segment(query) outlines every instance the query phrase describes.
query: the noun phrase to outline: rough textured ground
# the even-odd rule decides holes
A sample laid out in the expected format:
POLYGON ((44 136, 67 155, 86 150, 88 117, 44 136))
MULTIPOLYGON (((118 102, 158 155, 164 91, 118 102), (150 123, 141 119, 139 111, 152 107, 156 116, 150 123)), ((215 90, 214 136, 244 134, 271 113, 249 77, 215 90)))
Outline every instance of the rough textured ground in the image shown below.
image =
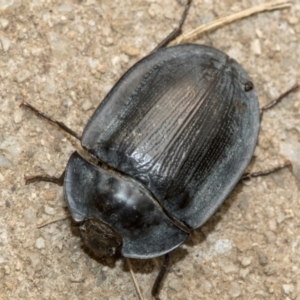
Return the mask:
MULTIPOLYGON (((123 260, 96 260, 85 251, 69 220, 60 221, 40 229, 36 226, 65 215, 66 210, 61 187, 42 183, 24 186, 23 175, 45 172, 55 176, 61 174, 71 153, 80 147, 76 141, 30 113, 19 108, 19 104, 25 100, 65 123, 79 133, 94 110, 122 73, 151 50, 175 25, 183 9, 181 1, 169 0, 134 1, 58 0, 10 1, 2 0, 0 4, 0 113, 0 299, 138 299, 127 266, 123 260)), ((258 146, 250 170, 260 170, 275 166, 288 158, 294 163, 294 172, 285 170, 269 176, 238 185, 216 214, 201 228, 193 233, 185 245, 172 254, 172 263, 161 293, 161 299, 287 299, 300 299, 300 200, 299 196, 300 178, 300 91, 264 115, 258 146)), ((300 2, 288 10, 264 13, 236 23, 204 36, 194 41, 219 48, 238 60, 252 76, 261 106, 300 80, 300 2)), ((194 0, 185 28, 186 32, 204 23, 263 2, 259 0, 234 1, 194 0)), ((146 299, 150 299, 150 288, 157 274, 161 259, 146 261, 132 261, 138 282, 146 299)))

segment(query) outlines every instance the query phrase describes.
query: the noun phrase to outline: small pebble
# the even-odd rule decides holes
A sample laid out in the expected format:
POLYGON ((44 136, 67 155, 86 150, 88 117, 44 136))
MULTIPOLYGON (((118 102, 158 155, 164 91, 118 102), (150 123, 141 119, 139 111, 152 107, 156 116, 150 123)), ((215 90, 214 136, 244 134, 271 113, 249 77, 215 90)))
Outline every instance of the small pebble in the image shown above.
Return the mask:
POLYGON ((75 101, 77 100, 76 92, 75 91, 71 91, 70 94, 71 98, 75 101))
POLYGON ((287 295, 291 294, 294 290, 294 286, 290 284, 284 284, 282 287, 282 289, 285 295, 287 295))
POLYGON ((25 222, 30 224, 34 224, 36 221, 36 212, 32 207, 28 207, 23 210, 23 217, 25 222))
POLYGON ((36 242, 35 246, 37 249, 41 249, 45 248, 45 240, 41 237, 37 239, 36 242))
POLYGON ((277 216, 277 220, 278 224, 282 223, 285 219, 285 215, 282 213, 281 213, 277 216))
POLYGON ((210 292, 212 288, 212 284, 210 282, 206 281, 204 281, 203 284, 203 288, 206 292, 210 292))
POLYGON ((9 275, 10 273, 10 267, 7 265, 4 266, 5 275, 9 275))
POLYGON ((92 108, 92 103, 88 100, 86 100, 82 105, 82 109, 85 111, 87 111, 92 108))
POLYGON ((232 282, 229 290, 229 294, 232 298, 236 298, 240 296, 241 294, 241 289, 239 283, 235 282, 232 282))
POLYGON ((295 25, 300 23, 300 21, 297 17, 293 16, 289 16, 291 17, 288 17, 288 23, 291 25, 295 25))
POLYGON ((97 23, 93 20, 89 20, 88 23, 91 27, 94 27, 96 24, 97 23))
POLYGON ((75 51, 72 46, 72 45, 68 39, 63 36, 58 34, 55 32, 50 32, 48 33, 47 34, 47 39, 52 51, 53 56, 57 59, 60 60, 65 60, 74 56, 75 55, 75 51))
POLYGON ((31 72, 25 69, 21 70, 23 71, 19 71, 16 75, 16 81, 19 83, 21 83, 27 80, 31 76, 31 72))
POLYGON ((241 269, 239 273, 239 276, 244 280, 245 280, 249 273, 250 272, 248 268, 244 268, 246 269, 241 269))
POLYGON ((22 122, 23 118, 23 110, 18 109, 14 111, 14 122, 17 124, 22 122))
POLYGON ((10 291, 14 289, 15 289, 15 285, 10 281, 6 281, 5 284, 5 285, 10 291))
POLYGON ((276 240, 276 234, 275 236, 274 232, 270 231, 266 231, 264 234, 270 244, 274 243, 276 240))
POLYGON ((222 269, 226 274, 230 273, 234 273, 237 272, 238 269, 236 265, 231 262, 220 262, 220 265, 222 269))
POLYGON ((243 257, 241 261, 242 266, 246 267, 249 266, 252 260, 252 258, 250 257, 243 257))
POLYGON ((63 4, 62 4, 56 7, 55 9, 57 12, 64 13, 72 11, 72 7, 69 3, 65 3, 63 4))
POLYGON ((22 265, 20 261, 18 259, 15 264, 15 269, 16 271, 20 271, 22 269, 22 265))
POLYGON ((221 240, 217 240, 214 246, 214 250, 219 254, 223 254, 230 251, 232 249, 232 245, 231 241, 230 241, 226 239, 219 239, 221 240))
POLYGON ((120 57, 118 56, 116 56, 112 58, 111 61, 113 66, 116 66, 120 64, 120 57))
POLYGON ((139 55, 140 53, 139 49, 136 48, 131 46, 127 46, 123 48, 124 53, 128 55, 128 56, 135 57, 139 55))
POLYGON ((180 292, 182 288, 182 281, 177 279, 173 279, 171 280, 170 280, 168 285, 169 287, 177 292, 180 292))
POLYGON ((263 266, 267 265, 268 261, 268 259, 266 255, 264 253, 260 252, 258 254, 259 264, 263 266))
POLYGON ((255 39, 255 40, 251 42, 251 49, 254 54, 258 56, 261 54, 261 48, 260 41, 259 39, 255 39))
POLYGON ((261 30, 257 28, 255 31, 258 38, 262 38, 263 36, 263 34, 261 30))
POLYGON ((49 215, 54 215, 55 213, 55 209, 49 206, 45 206, 45 213, 49 215))
POLYGON ((161 11, 162 10, 161 6, 155 3, 152 3, 150 6, 149 11, 148 9, 148 14, 149 14, 151 18, 155 18, 161 11))
POLYGON ((0 36, 0 40, 1 42, 3 51, 6 52, 8 51, 11 44, 11 41, 7 38, 3 36, 1 38, 0 36))
POLYGON ((269 229, 275 232, 277 231, 277 224, 276 220, 272 219, 270 220, 269 221, 269 229))
POLYGON ((9 20, 2 18, 0 18, 0 27, 1 25, 2 29, 6 29, 7 28, 9 24, 9 20))
POLYGON ((277 263, 273 262, 274 263, 271 263, 266 266, 265 265, 264 272, 264 273, 268 276, 276 275, 278 267, 277 263))

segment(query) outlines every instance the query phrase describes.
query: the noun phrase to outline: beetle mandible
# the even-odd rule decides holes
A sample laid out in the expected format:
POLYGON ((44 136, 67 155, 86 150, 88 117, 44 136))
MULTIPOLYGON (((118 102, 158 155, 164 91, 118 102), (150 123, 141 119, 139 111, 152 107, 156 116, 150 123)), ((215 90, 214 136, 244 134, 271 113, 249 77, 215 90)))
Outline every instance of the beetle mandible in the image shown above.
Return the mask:
MULTIPOLYGON (((163 48, 180 31, 191 3, 189 0, 184 11, 178 30, 169 36, 150 54, 130 68, 119 80, 101 103, 88 122, 81 137, 62 123, 52 119, 27 103, 22 105, 54 123, 81 141, 84 150, 99 161, 99 165, 95 165, 83 158, 76 151, 71 155, 64 173, 60 178, 45 176, 26 177, 27 183, 38 181, 50 181, 64 186, 65 198, 73 220, 80 223, 80 233, 85 244, 98 256, 111 256, 119 251, 124 257, 144 259, 166 255, 165 262, 152 290, 153 296, 158 299, 158 291, 168 260, 168 253, 181 245, 188 237, 191 230, 198 228, 210 218, 227 197, 239 180, 253 176, 265 175, 261 172, 243 176, 253 154, 257 141, 261 115, 267 107, 260 110, 252 82, 247 73, 236 61, 217 49, 202 45, 188 44, 163 48)), ((266 172, 272 172, 288 165, 288 163, 266 172)), ((272 102, 271 107, 279 102, 281 98, 272 102)), ((295 86, 287 92, 295 91, 295 86)))

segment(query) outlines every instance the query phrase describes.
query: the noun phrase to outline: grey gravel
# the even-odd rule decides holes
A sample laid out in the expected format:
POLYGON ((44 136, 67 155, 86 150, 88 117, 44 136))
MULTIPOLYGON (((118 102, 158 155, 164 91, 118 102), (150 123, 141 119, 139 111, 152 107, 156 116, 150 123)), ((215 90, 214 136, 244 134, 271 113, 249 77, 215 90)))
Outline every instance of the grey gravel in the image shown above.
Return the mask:
POLYGON ((268 263, 268 259, 266 255, 264 253, 260 252, 258 255, 259 263, 260 265, 264 266, 268 263))
MULTIPOLYGON (((79 134, 94 110, 122 74, 137 61, 146 55, 176 26, 183 8, 177 0, 98 1, 94 0, 42 1, 0 0, 0 113, 0 299, 105 299, 138 299, 126 263, 120 259, 95 259, 92 254, 84 249, 73 225, 68 218, 38 229, 38 225, 66 216, 67 210, 62 194, 62 188, 49 183, 24 184, 24 175, 45 174, 60 176, 70 155, 81 147, 78 142, 19 106, 22 101, 27 101, 56 119, 65 123, 79 134)), ((264 114, 255 158, 249 167, 251 171, 264 170, 278 165, 289 159, 293 164, 293 171, 286 169, 274 174, 238 184, 224 204, 211 219, 193 234, 186 244, 171 255, 172 264, 161 292, 161 299, 225 299, 287 299, 300 300, 300 258, 298 249, 300 245, 300 183, 300 91, 290 96, 277 106, 264 114)), ((300 80, 300 4, 295 0, 292 9, 264 13, 243 20, 197 38, 194 42, 216 47, 239 61, 252 77, 261 107, 300 80)), ((194 1, 183 32, 189 31, 204 23, 267 1, 261 0, 194 1)), ((133 260, 133 268, 145 299, 150 299, 150 293, 161 259, 146 261, 133 260)))

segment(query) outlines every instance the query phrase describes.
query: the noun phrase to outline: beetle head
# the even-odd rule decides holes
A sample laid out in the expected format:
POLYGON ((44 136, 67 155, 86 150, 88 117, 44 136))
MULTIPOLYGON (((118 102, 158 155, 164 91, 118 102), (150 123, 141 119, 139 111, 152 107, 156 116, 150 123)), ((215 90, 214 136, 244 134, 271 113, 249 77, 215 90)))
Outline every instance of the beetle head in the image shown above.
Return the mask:
POLYGON ((86 219, 80 227, 80 234, 85 244, 93 251, 96 256, 101 257, 106 256, 106 257, 115 255, 117 250, 122 244, 122 240, 120 236, 109 226, 101 221, 94 218, 86 219))

